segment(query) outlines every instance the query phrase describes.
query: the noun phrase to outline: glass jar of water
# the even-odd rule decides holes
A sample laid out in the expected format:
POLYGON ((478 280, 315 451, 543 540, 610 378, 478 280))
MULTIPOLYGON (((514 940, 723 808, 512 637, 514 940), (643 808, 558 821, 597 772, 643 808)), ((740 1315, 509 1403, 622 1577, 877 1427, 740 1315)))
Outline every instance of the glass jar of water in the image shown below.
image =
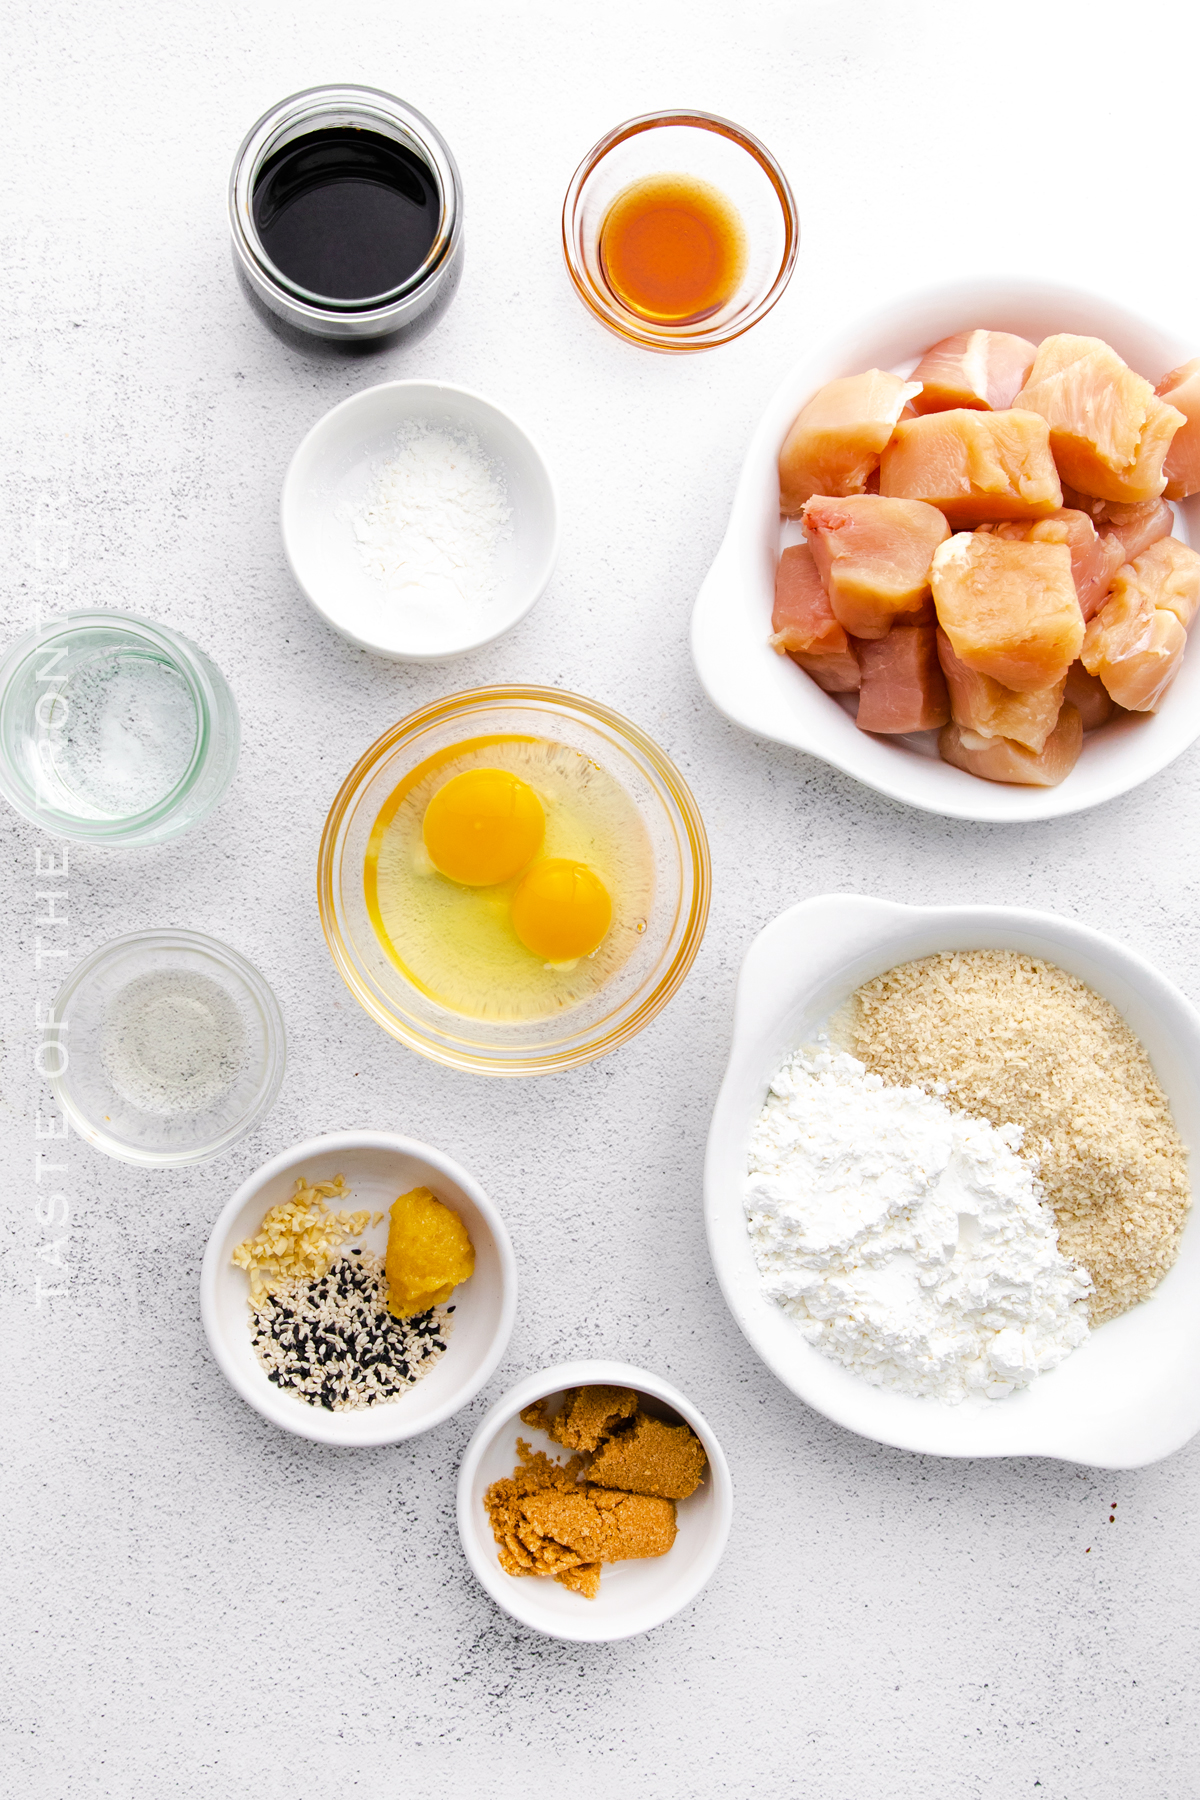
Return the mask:
POLYGON ((232 780, 237 761, 240 733, 236 703, 222 674, 205 654, 175 631, 132 614, 92 609, 70 613, 48 622, 13 645, 0 665, 0 791, 19 813, 59 838, 114 845, 144 845, 164 841, 193 827, 214 809, 232 780))

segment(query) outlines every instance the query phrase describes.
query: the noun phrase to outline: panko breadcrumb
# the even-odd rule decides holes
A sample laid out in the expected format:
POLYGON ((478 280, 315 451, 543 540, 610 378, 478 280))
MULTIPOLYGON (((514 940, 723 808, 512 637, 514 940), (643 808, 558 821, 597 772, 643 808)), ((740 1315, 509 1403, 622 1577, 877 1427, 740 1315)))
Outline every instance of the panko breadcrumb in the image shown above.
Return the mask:
POLYGON ((1054 965, 1017 951, 948 952, 898 966, 858 988, 850 1006, 848 1049, 886 1083, 934 1089, 943 1082, 954 1103, 998 1126, 1012 1122, 1024 1128, 1023 1155, 1036 1162, 1058 1225, 1060 1250, 1090 1272, 1095 1288, 1086 1305, 1094 1327, 1146 1299, 1174 1262, 1190 1202, 1186 1152, 1147 1053, 1113 1006, 1078 979, 1054 965))

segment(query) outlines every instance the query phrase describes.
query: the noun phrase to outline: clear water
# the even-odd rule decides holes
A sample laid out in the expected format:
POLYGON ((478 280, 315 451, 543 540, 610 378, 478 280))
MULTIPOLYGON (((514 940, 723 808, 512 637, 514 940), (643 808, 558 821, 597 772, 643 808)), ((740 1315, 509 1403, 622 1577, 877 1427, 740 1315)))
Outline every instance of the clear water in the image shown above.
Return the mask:
POLYGON ((42 765, 61 791, 55 798, 61 808, 85 817, 126 818, 151 808, 173 791, 186 773, 195 749, 198 727, 196 709, 187 681, 173 665, 137 652, 111 652, 81 663, 44 698, 40 752, 42 765))
POLYGON ((102 1031, 101 1059, 114 1089, 126 1103, 143 1113, 165 1118, 213 1110, 231 1089, 246 1062, 247 1034, 239 1009, 228 993, 212 978, 194 971, 163 969, 139 977, 120 990, 109 1007, 102 1031))

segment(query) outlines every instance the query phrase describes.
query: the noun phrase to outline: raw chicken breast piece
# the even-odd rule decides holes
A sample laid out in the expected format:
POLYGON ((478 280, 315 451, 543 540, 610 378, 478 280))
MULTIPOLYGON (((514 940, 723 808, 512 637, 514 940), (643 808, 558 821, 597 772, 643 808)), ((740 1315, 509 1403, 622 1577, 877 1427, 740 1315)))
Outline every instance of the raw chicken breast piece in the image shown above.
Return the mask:
POLYGON ((1124 551, 1124 560, 1131 563, 1155 543, 1170 536, 1174 527, 1174 513, 1164 499, 1126 507, 1108 505, 1109 519, 1104 534, 1116 539, 1124 551))
POLYGON ((883 638, 897 620, 904 623, 932 622, 929 577, 934 550, 951 535, 943 515, 925 503, 863 495, 839 499, 815 497, 804 506, 803 523, 817 570, 827 590, 832 611, 845 630, 859 639, 883 638))
POLYGON ((864 731, 889 734, 940 728, 950 719, 949 699, 936 648, 936 631, 932 625, 897 625, 886 636, 857 645, 862 678, 856 724, 864 731))
POLYGON ((1044 691, 1061 681, 1080 652, 1085 628, 1072 576, 1070 551, 1065 544, 1013 541, 988 532, 958 533, 934 553, 931 582, 938 619, 958 658, 967 666, 1020 693, 1044 691))
POLYGON ((859 691, 861 676, 860 668, 854 649, 850 648, 844 653, 837 652, 816 654, 801 652, 789 652, 790 658, 824 690, 831 693, 846 693, 859 691))
MULTIPOLYGON (((1165 496, 1168 500, 1181 500, 1200 490, 1200 357, 1192 359, 1164 376, 1155 389, 1156 395, 1184 415, 1185 422, 1173 438, 1163 466, 1167 481, 1165 496)), ((914 372, 913 380, 920 379, 914 372)))
POLYGON ((1015 541, 1065 543, 1070 553, 1072 574, 1081 611, 1086 622, 1098 609, 1107 594, 1116 571, 1126 559, 1121 543, 1113 536, 1100 534, 1087 514, 1080 510, 1064 508, 1046 518, 1028 525, 1016 521, 982 526, 978 530, 1015 541))
POLYGON ((968 668, 956 655, 945 631, 937 630, 937 654, 946 679, 953 722, 984 738, 1008 738, 1039 754, 1056 726, 1063 700, 1066 677, 1051 688, 1028 693, 1017 693, 986 675, 968 668))
POLYGON ((1117 709, 1110 695, 1098 677, 1088 674, 1080 660, 1072 664, 1065 681, 1064 701, 1076 707, 1080 714, 1083 732, 1088 733, 1108 723, 1115 715, 1117 709))
POLYGON ((1156 608, 1134 589, 1115 589, 1111 598, 1090 623, 1081 658, 1087 671, 1099 677, 1115 702, 1129 711, 1150 712, 1155 711, 1178 669, 1186 646, 1186 632, 1173 612, 1156 608))
POLYGON ((1043 517, 1060 509, 1062 497, 1046 422, 1033 412, 1012 410, 987 412, 959 409, 934 413, 898 424, 880 463, 880 493, 885 496, 922 500, 940 510, 954 528, 972 527, 989 521, 1043 517))
POLYGON ((789 656, 828 692, 853 692, 859 688, 859 665, 846 632, 837 621, 808 545, 794 545, 784 550, 777 567, 771 645, 779 653, 789 656))
POLYGON ((887 372, 872 370, 858 375, 836 379, 823 386, 803 408, 789 430, 779 456, 780 509, 788 517, 798 516, 805 502, 814 495, 850 496, 863 493, 906 403, 917 390, 915 385, 887 372))
POLYGON ((1035 345, 1019 336, 980 328, 951 335, 926 351, 909 379, 922 384, 922 390, 912 404, 917 415, 959 408, 990 410, 1009 410, 1018 391, 1023 387, 1036 355, 1035 345))
POLYGON ((952 723, 939 734, 938 747, 941 759, 966 772, 994 782, 1047 787, 1058 785, 1074 767, 1082 747, 1083 731, 1079 713, 1073 705, 1064 703, 1055 728, 1040 753, 1035 753, 1020 744, 1004 738, 986 738, 952 723))
POLYGON ((1049 426, 1052 451, 1061 477, 1070 486, 1101 499, 1133 503, 1157 499, 1167 483, 1162 466, 1176 432, 1186 423, 1184 415, 1157 397, 1150 383, 1128 367, 1112 348, 1100 339, 1059 333, 1040 343, 1030 377, 1014 401, 1014 406, 1041 414, 1049 426))
POLYGON ((809 545, 792 545, 783 551, 777 566, 771 644, 780 653, 806 652, 816 654, 847 651, 850 647, 847 635, 835 616, 809 545))
POLYGON ((1099 677, 1116 703, 1130 711, 1155 711, 1177 671, 1186 646, 1186 634, 1200 603, 1200 555, 1174 538, 1163 538, 1117 573, 1109 600, 1088 626, 1081 657, 1087 672, 1099 677))
POLYGON ((1171 506, 1163 499, 1127 504, 1090 498, 1064 485, 1064 507, 1085 512, 1102 535, 1111 539, 1114 553, 1118 545, 1124 552, 1123 561, 1131 562, 1153 543, 1173 532, 1175 520, 1171 506))

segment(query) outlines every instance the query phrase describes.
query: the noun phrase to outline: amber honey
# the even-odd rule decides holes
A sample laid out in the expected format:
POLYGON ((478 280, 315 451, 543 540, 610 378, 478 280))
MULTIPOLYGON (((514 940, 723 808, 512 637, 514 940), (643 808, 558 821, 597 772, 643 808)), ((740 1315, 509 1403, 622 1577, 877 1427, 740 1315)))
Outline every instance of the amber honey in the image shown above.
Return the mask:
POLYGON ((684 174, 666 173, 642 178, 624 189, 610 204, 599 233, 598 252, 604 278, 618 303, 649 323, 686 326, 714 315, 735 294, 744 276, 747 259, 746 237, 740 216, 726 196, 712 184, 684 174))

